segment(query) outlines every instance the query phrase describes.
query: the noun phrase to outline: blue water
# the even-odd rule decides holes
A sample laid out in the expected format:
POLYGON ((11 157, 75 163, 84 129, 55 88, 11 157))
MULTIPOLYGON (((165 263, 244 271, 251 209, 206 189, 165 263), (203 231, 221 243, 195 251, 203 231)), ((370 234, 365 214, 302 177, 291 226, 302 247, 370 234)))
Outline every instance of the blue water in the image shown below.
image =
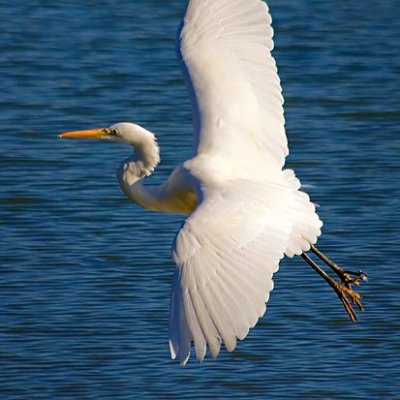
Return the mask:
POLYGON ((55 136, 62 131, 106 126, 124 120, 139 122, 158 134, 163 159, 154 180, 163 180, 176 164, 191 154, 190 106, 175 58, 174 35, 185 5, 185 0, 17 1, 0 3, 0 120, 1 124, 0 169, 0 399, 221 399, 226 398, 287 399, 400 399, 400 315, 399 240, 400 70, 398 1, 270 0, 277 40, 275 53, 286 98, 287 129, 291 150, 288 164, 295 169, 317 204, 326 227, 318 245, 334 259, 350 268, 367 270, 370 281, 361 287, 366 308, 357 325, 350 323, 332 291, 301 259, 283 260, 265 316, 231 355, 223 351, 217 361, 206 360, 201 366, 193 359, 184 369, 168 358, 167 325, 172 270, 169 249, 182 217, 144 212, 124 198, 114 177, 118 165, 130 150, 115 144, 60 141, 55 136))

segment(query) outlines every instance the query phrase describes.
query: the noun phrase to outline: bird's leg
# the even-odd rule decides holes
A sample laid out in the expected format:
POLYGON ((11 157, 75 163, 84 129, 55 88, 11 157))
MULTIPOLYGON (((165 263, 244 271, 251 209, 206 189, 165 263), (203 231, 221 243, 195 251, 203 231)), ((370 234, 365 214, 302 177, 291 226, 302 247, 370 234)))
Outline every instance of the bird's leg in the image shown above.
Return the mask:
POLYGON ((334 271, 340 279, 343 284, 349 289, 351 289, 351 285, 353 284, 357 286, 363 281, 367 280, 367 274, 360 270, 355 272, 345 270, 337 264, 331 260, 315 246, 312 244, 310 250, 334 271))
POLYGON ((358 320, 357 316, 349 300, 349 297, 354 305, 355 304, 363 311, 364 309, 360 301, 361 300, 361 296, 341 281, 338 282, 333 279, 321 268, 306 254, 304 253, 300 256, 328 283, 332 287, 343 304, 343 305, 351 320, 354 322, 358 320))

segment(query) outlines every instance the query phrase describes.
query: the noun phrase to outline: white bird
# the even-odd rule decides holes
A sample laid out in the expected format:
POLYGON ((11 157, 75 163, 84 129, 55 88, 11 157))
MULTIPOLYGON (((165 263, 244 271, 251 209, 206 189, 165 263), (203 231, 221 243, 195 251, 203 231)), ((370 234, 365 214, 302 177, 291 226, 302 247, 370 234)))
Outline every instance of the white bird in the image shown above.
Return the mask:
POLYGON ((160 160, 159 149, 154 134, 135 124, 121 123, 102 129, 63 133, 62 138, 91 138, 115 141, 130 144, 135 150, 123 163, 118 174, 120 186, 130 200, 145 208, 157 211, 190 214, 176 235, 173 245, 173 258, 176 264, 171 303, 169 329, 169 345, 172 358, 178 358, 183 366, 189 360, 193 342, 197 360, 203 360, 208 349, 214 359, 219 354, 222 342, 228 351, 234 351, 238 339, 242 340, 265 312, 269 294, 273 288, 273 277, 283 256, 300 255, 333 287, 353 322, 357 318, 348 297, 361 309, 360 295, 351 289, 351 284, 357 284, 367 276, 361 272, 346 272, 321 253, 315 246, 322 224, 308 195, 300 190, 300 183, 292 170, 283 169, 288 150, 283 111, 283 99, 275 62, 271 54, 273 47, 271 20, 267 5, 262 0, 190 0, 178 33, 178 48, 179 60, 192 102, 195 154, 193 158, 177 166, 162 186, 143 186, 142 179, 152 174, 160 160), (336 282, 306 254, 310 250, 330 266, 341 279, 336 282))

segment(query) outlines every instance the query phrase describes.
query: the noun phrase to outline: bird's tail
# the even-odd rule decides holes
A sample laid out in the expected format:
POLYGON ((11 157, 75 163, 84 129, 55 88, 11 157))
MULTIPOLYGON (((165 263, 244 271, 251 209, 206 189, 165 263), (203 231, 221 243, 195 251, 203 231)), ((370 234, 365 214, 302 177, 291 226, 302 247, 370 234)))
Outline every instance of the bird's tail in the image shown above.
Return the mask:
POLYGON ((288 169, 283 171, 288 186, 292 191, 293 196, 289 211, 292 215, 292 222, 293 220, 292 230, 285 253, 288 257, 292 257, 295 255, 301 255, 302 253, 310 250, 310 245, 316 243, 321 233, 321 228, 323 224, 316 211, 316 206, 310 199, 308 195, 300 190, 301 184, 299 180, 295 175, 293 170, 288 169))

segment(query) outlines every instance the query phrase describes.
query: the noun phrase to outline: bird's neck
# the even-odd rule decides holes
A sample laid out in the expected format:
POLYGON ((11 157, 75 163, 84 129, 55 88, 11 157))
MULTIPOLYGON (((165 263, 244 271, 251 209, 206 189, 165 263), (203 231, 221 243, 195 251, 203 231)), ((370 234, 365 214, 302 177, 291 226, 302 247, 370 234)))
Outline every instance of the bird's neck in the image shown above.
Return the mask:
POLYGON ((154 134, 140 127, 140 130, 136 131, 129 142, 134 148, 133 154, 128 158, 124 162, 121 166, 118 175, 120 186, 125 193, 132 201, 145 208, 154 209, 154 195, 150 189, 146 188, 142 185, 142 179, 151 175, 158 164, 160 160, 159 148, 156 141, 154 134))

